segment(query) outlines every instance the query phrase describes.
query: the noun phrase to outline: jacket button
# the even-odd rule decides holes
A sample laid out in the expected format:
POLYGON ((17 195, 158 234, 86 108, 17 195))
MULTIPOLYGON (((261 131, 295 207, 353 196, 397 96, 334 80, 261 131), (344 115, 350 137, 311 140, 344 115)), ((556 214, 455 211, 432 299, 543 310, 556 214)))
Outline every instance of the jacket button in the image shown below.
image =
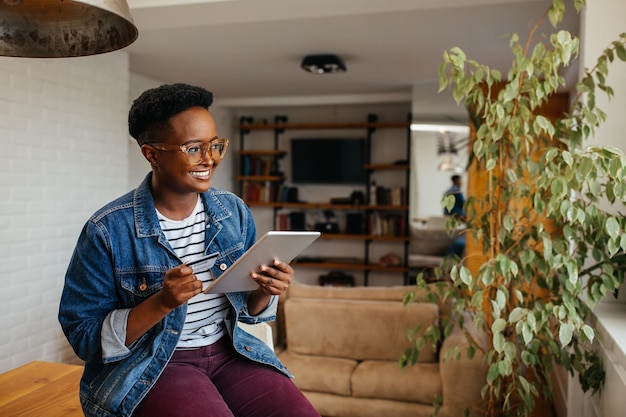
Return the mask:
POLYGON ((227 265, 225 263, 221 263, 223 264, 220 264, 219 269, 223 271, 227 269, 227 265))
POLYGON ((251 350, 253 349, 249 346, 245 346, 245 350, 249 352, 253 351, 251 350))

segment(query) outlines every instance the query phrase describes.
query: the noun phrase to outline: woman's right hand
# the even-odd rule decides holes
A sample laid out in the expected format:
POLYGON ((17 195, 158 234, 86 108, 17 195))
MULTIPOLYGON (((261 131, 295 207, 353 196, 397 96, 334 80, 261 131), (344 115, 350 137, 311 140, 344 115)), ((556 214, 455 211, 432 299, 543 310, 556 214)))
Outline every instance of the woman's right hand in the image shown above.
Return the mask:
POLYGON ((198 279, 193 273, 192 268, 184 264, 171 269, 166 272, 163 281, 163 286, 160 295, 160 300, 164 309, 170 311, 177 308, 202 291, 202 281, 198 279))
POLYGON ((146 300, 132 308, 128 316, 126 332, 126 345, 128 346, 135 341, 173 310, 181 306, 191 298, 202 291, 202 282, 196 278, 191 267, 182 264, 167 271, 164 276, 162 289, 146 300))

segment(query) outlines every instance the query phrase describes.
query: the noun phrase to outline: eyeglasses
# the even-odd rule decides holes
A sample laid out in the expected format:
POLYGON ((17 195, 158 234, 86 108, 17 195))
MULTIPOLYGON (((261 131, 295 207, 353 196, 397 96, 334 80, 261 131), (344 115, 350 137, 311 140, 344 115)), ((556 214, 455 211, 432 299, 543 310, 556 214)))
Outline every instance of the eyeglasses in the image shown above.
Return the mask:
POLYGON ((220 161, 225 156, 229 143, 229 139, 223 138, 217 138, 207 143, 203 142, 193 143, 185 145, 174 145, 162 143, 149 143, 147 144, 159 150, 166 151, 178 151, 182 152, 186 155, 188 164, 196 164, 201 162, 204 155, 208 152, 209 156, 215 161, 220 161))

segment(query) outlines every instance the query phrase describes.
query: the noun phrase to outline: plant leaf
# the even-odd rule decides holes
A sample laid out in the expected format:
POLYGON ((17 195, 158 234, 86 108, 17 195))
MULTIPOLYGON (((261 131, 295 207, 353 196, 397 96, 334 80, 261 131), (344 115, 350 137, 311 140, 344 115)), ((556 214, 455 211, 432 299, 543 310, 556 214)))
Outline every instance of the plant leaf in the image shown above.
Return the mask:
POLYGON ((559 329, 559 339, 563 347, 567 345, 571 342, 573 333, 573 325, 568 322, 564 322, 566 323, 562 323, 559 329))

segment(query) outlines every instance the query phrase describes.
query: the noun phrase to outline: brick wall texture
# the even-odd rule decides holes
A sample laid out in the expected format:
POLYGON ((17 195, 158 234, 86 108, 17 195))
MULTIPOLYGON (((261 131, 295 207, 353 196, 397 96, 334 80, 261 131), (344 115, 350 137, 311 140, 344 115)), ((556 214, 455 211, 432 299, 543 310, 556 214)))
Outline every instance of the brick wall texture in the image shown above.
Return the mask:
POLYGON ((0 272, 0 336, 0 373, 33 360, 41 360, 79 363, 63 336, 57 320, 58 304, 65 271, 80 230, 91 213, 105 203, 128 190, 128 151, 127 114, 129 103, 129 73, 127 52, 120 51, 92 57, 41 60, 0 57, 0 272))

